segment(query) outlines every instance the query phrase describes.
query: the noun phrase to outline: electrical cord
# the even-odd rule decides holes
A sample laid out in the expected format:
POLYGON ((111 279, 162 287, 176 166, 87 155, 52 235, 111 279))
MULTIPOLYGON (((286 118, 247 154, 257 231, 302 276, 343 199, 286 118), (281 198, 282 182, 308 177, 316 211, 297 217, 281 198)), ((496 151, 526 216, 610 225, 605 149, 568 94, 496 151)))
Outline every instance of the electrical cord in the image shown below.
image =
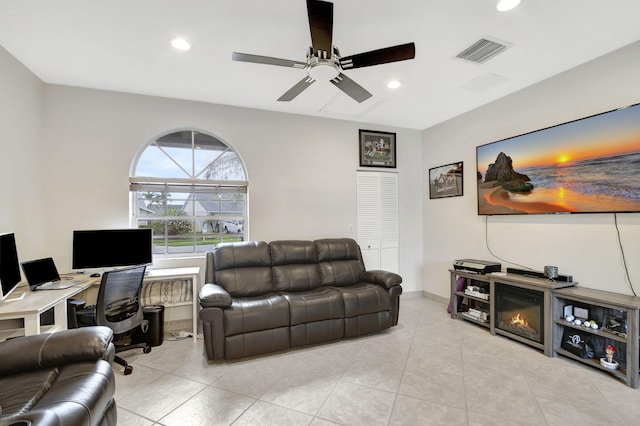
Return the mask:
POLYGON ((522 268, 533 271, 534 269, 524 265, 509 261, 500 257, 495 254, 494 254, 489 245, 488 238, 488 217, 490 216, 485 216, 485 244, 487 249, 490 254, 499 260, 506 263, 522 267, 522 268))
POLYGON ((614 213, 614 222, 619 246, 622 257, 625 273, 628 285, 632 292, 634 296, 638 296, 637 295, 633 286, 627 264, 625 252, 622 243, 621 236, 618 224, 617 213, 614 213))

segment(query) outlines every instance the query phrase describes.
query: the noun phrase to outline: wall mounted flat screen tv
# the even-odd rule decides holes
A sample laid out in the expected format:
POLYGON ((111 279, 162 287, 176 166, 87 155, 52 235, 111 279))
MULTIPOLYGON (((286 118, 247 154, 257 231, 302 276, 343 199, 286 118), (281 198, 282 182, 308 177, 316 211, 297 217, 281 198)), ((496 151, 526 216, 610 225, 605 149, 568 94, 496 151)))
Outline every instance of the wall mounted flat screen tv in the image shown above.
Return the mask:
POLYGON ((72 269, 77 270, 97 268, 108 268, 152 263, 152 230, 148 227, 138 229, 115 229, 93 230, 73 230, 72 251, 72 269))
POLYGON ((15 236, 13 233, 8 233, 0 235, 0 301, 7 300, 9 296, 16 288, 21 280, 21 276, 16 245, 15 236))
POLYGON ((625 107, 476 147, 478 210, 479 215, 640 212, 640 103, 625 107))

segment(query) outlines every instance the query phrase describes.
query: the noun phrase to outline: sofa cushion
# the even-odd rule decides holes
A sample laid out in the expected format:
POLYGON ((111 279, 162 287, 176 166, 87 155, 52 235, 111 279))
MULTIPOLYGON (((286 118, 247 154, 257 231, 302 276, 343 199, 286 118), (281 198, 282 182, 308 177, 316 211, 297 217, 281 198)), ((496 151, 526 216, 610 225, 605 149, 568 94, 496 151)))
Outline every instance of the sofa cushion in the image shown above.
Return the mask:
POLYGON ((31 372, 25 372, 4 377, 0 377, 0 404, 3 408, 2 415, 7 416, 18 413, 23 413, 29 411, 48 389, 49 390, 55 381, 59 373, 58 368, 50 368, 46 369, 35 370, 31 372))
POLYGON ((290 325, 295 325, 302 324, 330 319, 344 318, 344 305, 341 293, 333 289, 324 287, 305 292, 287 293, 283 294, 284 298, 288 301, 290 309, 290 325))
POLYGON ((212 283, 219 285, 225 289, 232 297, 249 297, 261 295, 274 291, 271 266, 271 256, 268 244, 262 241, 252 241, 254 242, 224 243, 218 244, 212 252, 212 261, 215 272, 212 283))
POLYGON ((34 410, 49 410, 55 413, 59 423, 71 425, 80 424, 93 424, 96 420, 103 419, 113 402, 112 398, 115 391, 115 380, 110 363, 104 360, 99 360, 95 362, 81 362, 54 368, 44 368, 0 378, 0 401, 3 407, 3 416, 28 413, 34 410))
POLYGON ((390 309, 390 296, 388 291, 382 287, 377 285, 365 283, 359 283, 355 285, 343 287, 336 287, 336 289, 342 293, 342 297, 344 301, 345 318, 391 310, 390 309))
POLYGON ((290 331, 289 327, 280 327, 277 328, 265 330, 225 337, 225 359, 234 359, 274 352, 290 348, 290 331))
POLYGON ((276 291, 306 291, 318 288, 321 284, 321 279, 320 268, 317 261, 316 245, 311 241, 283 241, 273 241, 270 244, 273 267, 274 286, 276 291))
POLYGON ((224 335, 228 336, 289 326, 290 317, 289 312, 289 305, 287 301, 283 296, 274 293, 270 293, 262 296, 249 298, 234 298, 231 307, 224 310, 224 335))
POLYGON ((346 286, 355 284, 361 281, 361 276, 365 269, 362 261, 360 249, 354 239, 343 238, 339 239, 323 239, 315 241, 318 252, 318 259, 321 271, 322 285, 342 286, 346 286))
POLYGON ((112 397, 115 392, 115 379, 110 363, 101 360, 96 362, 75 363, 61 368, 57 379, 52 389, 44 394, 35 406, 35 409, 48 409, 52 407, 61 407, 65 410, 59 410, 58 414, 64 424, 72 425, 77 424, 89 424, 92 419, 102 419, 107 412, 111 404, 112 397))

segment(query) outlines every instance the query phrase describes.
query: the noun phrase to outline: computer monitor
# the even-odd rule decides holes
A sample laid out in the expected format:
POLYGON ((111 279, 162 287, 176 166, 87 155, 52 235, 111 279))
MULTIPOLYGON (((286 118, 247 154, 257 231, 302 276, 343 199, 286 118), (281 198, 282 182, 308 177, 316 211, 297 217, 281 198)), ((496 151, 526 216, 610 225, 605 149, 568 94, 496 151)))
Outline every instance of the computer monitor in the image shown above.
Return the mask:
POLYGON ((72 253, 72 269, 79 270, 102 268, 108 268, 146 264, 151 264, 153 260, 152 255, 152 230, 148 228, 137 228, 133 229, 73 230, 72 253))
POLYGON ((24 293, 20 296, 9 299, 9 295, 16 289, 21 280, 21 276, 15 239, 15 235, 11 233, 0 234, 0 300, 3 301, 20 299, 24 297, 24 293))

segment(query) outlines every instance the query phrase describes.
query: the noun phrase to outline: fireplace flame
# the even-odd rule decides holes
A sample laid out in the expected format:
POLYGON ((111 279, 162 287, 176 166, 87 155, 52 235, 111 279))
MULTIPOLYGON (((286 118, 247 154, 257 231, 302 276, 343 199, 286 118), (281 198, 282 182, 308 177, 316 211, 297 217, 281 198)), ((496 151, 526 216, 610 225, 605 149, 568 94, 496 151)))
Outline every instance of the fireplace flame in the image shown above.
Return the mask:
POLYGON ((518 314, 516 316, 511 318, 511 324, 514 325, 525 327, 528 327, 528 322, 523 318, 522 318, 520 313, 516 313, 518 314))

